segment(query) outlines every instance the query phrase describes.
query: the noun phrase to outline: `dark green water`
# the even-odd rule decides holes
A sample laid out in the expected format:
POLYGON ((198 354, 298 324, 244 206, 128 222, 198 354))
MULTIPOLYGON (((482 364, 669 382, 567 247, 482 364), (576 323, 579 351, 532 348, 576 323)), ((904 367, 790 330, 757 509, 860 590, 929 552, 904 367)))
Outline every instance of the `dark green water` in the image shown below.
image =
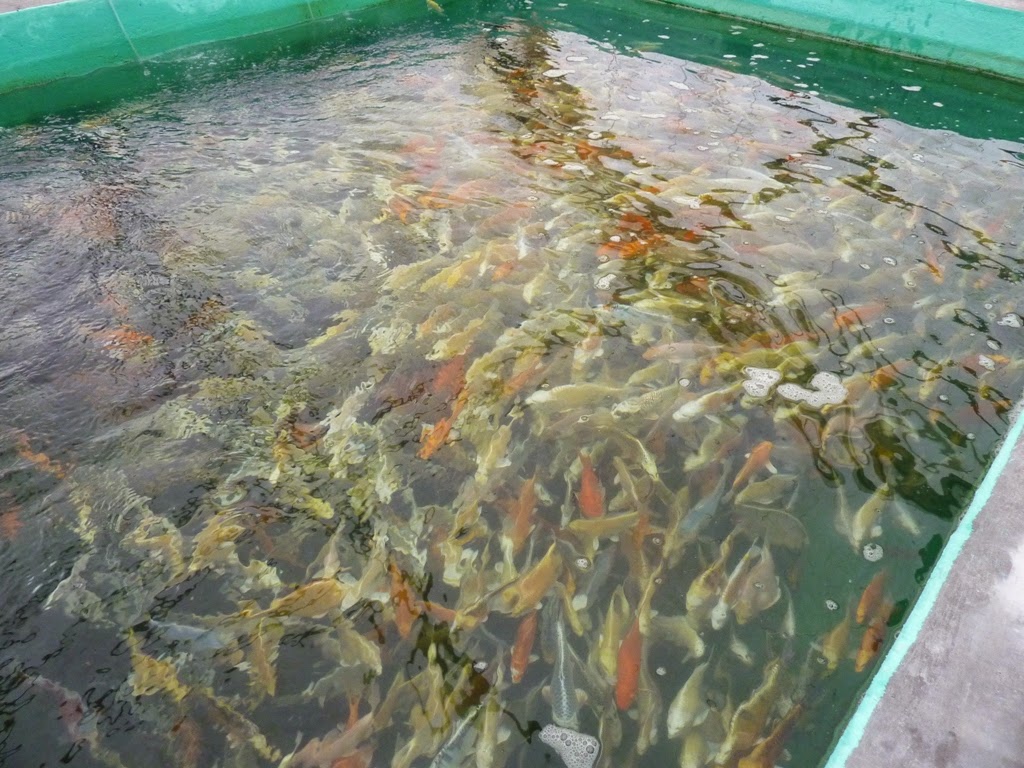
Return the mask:
MULTIPOLYGON (((0 131, 0 648, 0 761, 6 766, 528 766, 561 761, 538 733, 552 723, 599 738, 599 765, 818 765, 913 600, 1005 431, 1022 386, 1022 168, 1018 105, 1000 83, 645 4, 634 14, 598 6, 538 4, 409 13, 405 21, 368 14, 348 33, 327 25, 267 48, 267 38, 86 81, 100 103, 0 131), (131 95, 100 100, 115 80, 131 95)), ((57 92, 35 91, 34 110, 57 92)))

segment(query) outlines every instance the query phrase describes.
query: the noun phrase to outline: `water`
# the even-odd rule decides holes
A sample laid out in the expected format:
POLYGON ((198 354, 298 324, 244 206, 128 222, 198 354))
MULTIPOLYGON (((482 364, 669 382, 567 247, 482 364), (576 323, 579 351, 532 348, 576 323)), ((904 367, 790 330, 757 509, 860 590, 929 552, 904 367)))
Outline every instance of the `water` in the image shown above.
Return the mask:
POLYGON ((595 14, 559 22, 559 7, 495 9, 473 21, 429 17, 384 36, 295 47, 283 60, 196 58, 194 87, 162 87, 106 107, 0 133, 2 336, 0 522, 4 721, 0 750, 4 765, 281 765, 333 766, 530 765, 567 758, 563 727, 600 740, 599 765, 817 765, 902 619, 1004 433, 1022 384, 1020 279, 1021 144, 915 126, 769 83, 750 74, 657 51, 659 28, 643 53, 601 40, 595 14))

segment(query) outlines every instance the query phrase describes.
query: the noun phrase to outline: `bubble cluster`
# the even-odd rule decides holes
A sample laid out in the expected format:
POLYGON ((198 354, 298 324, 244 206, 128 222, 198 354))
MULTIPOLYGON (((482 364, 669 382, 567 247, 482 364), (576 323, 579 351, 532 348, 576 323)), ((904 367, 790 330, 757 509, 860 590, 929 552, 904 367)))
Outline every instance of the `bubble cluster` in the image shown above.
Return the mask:
POLYGON ((598 739, 588 734, 584 734, 571 729, 549 724, 542 729, 539 735, 542 742, 550 746, 561 757, 567 768, 593 768, 600 754, 600 743, 598 739))
POLYGON ((838 610, 839 606, 837 602, 831 599, 826 599, 825 604, 826 608, 830 611, 834 611, 838 610))
POLYGON ((864 545, 862 552, 864 558, 870 562, 876 562, 882 559, 883 555, 883 549, 879 544, 873 543, 869 543, 864 545))
POLYGON ((772 387, 781 380, 782 376, 780 372, 770 369, 764 369, 753 367, 747 367, 742 371, 747 378, 743 383, 743 387, 747 394, 753 397, 764 397, 768 395, 772 387))
POLYGON ((785 384, 778 387, 778 393, 788 400, 801 401, 814 408, 820 408, 828 404, 838 405, 846 399, 848 392, 841 382, 838 376, 829 372, 819 372, 812 377, 810 384, 811 390, 795 384, 785 384))
POLYGON ((1008 313, 998 320, 997 324, 1001 326, 1016 328, 1024 327, 1024 318, 1015 313, 1008 313))

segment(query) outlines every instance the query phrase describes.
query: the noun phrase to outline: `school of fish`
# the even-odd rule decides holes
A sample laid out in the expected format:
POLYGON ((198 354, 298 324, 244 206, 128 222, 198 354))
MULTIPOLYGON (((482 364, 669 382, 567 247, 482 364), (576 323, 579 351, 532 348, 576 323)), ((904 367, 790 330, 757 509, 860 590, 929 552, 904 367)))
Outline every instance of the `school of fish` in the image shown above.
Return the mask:
MULTIPOLYGON (((314 768, 530 766, 555 753, 567 766, 763 768, 819 760, 846 709, 831 709, 838 690, 848 707, 913 598, 922 552, 967 502, 1024 386, 1023 220, 1001 188, 1020 187, 1019 170, 991 143, 929 134, 744 76, 659 55, 627 56, 573 33, 512 21, 433 52, 337 68, 337 90, 298 97, 318 134, 295 136, 268 118, 248 134, 201 101, 172 144, 147 157, 134 143, 150 113, 145 103, 66 128, 129 175, 162 179, 143 196, 131 183, 89 179, 63 200, 35 191, 4 227, 50 221, 50 237, 105 253, 131 243, 159 264, 161 279, 100 261, 81 291, 99 298, 68 334, 93 369, 69 373, 52 397, 79 401, 102 427, 81 450, 26 422, 6 429, 5 456, 36 486, 48 521, 74 536, 73 558, 38 595, 37 611, 89 629, 118 653, 112 672, 71 678, 17 660, 6 672, 13 688, 59 711, 63 739, 93 764, 121 768, 141 759, 120 733, 130 729, 164 765, 314 768), (394 97, 382 100, 370 66, 382 67, 394 97)), ((0 138, 32 145, 42 128, 0 138)), ((2 527, 13 546, 33 526, 2 527)))

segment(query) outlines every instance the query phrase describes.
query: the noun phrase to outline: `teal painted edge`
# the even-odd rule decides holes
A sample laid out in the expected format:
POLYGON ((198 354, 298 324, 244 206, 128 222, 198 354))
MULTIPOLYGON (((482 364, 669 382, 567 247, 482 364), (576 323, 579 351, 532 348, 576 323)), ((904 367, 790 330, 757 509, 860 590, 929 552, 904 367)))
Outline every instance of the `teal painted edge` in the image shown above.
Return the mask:
POLYGON ((824 768, 845 768, 847 762, 860 743, 876 708, 894 675, 917 640, 955 563, 973 532, 975 520, 990 500, 996 485, 1015 449, 1024 446, 1021 436, 1024 431, 1024 409, 1018 407, 1013 425, 976 492, 965 515, 948 540, 919 598, 839 738, 824 768))
POLYGON ((1024 12, 967 0, 662 0, 669 3, 699 10, 802 31, 925 59, 935 60, 1024 80, 1024 12))

